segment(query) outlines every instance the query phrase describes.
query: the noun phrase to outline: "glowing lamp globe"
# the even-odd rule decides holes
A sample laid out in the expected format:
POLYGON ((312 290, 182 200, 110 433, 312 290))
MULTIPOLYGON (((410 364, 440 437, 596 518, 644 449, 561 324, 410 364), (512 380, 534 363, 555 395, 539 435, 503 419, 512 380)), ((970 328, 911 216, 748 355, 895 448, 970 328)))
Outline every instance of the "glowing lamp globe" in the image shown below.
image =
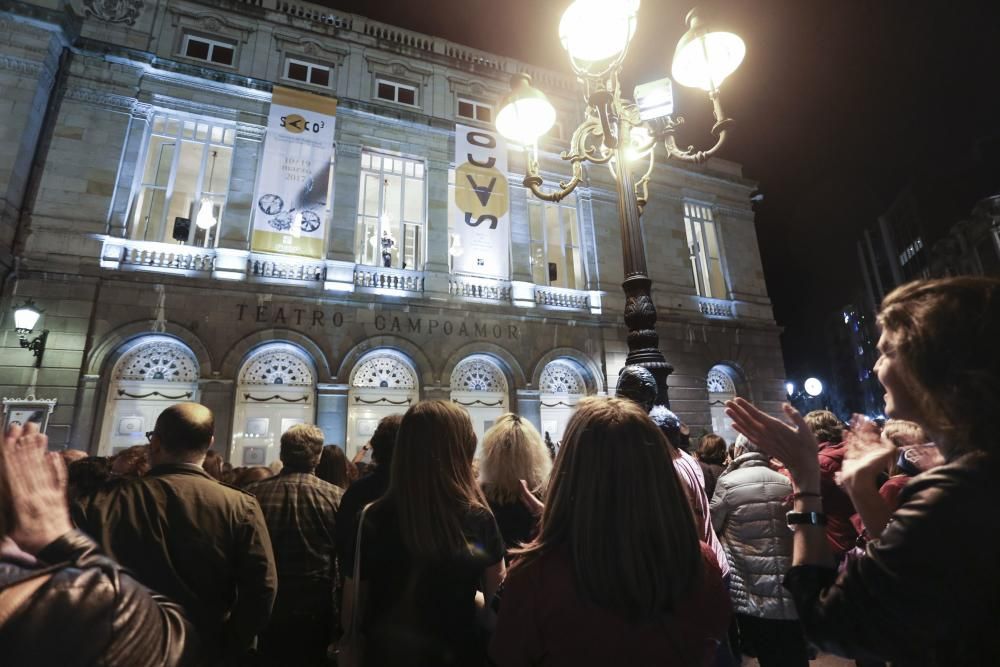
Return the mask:
POLYGON ((743 40, 735 33, 710 30, 693 9, 688 15, 686 21, 689 28, 679 41, 675 51, 672 67, 673 80, 687 87, 700 88, 710 92, 716 90, 728 76, 736 70, 744 58, 746 49, 743 40))
POLYGON ((639 5, 639 0, 575 0, 564 13, 559 24, 559 34, 563 46, 573 59, 584 62, 598 62, 615 58, 625 50, 635 32, 639 5))
POLYGON ((811 377, 804 381, 804 387, 806 393, 813 397, 819 396, 823 391, 823 385, 821 381, 816 378, 811 377))
POLYGON ((26 301, 24 304, 16 308, 14 313, 15 323, 15 328, 19 331, 28 332, 32 331, 40 318, 41 312, 33 306, 32 301, 26 301))
POLYGON ((786 394, 789 396, 793 395, 795 392, 795 384, 792 382, 786 382, 785 386, 786 390, 786 394))
POLYGON ((509 141, 526 146, 534 145, 538 139, 551 129, 556 119, 556 110, 542 92, 532 87, 530 75, 518 74, 512 77, 511 92, 502 100, 495 124, 497 131, 509 141))
POLYGON ((211 229, 213 227, 217 224, 214 214, 213 206, 208 199, 203 199, 198 214, 197 214, 195 223, 198 228, 205 230, 211 229))

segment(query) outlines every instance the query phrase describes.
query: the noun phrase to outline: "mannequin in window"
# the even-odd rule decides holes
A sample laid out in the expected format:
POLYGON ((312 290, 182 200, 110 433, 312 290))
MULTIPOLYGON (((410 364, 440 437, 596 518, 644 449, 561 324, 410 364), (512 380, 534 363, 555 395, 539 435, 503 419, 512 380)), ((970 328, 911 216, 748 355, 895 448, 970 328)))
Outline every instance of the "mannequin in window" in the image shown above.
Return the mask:
POLYGON ((395 252, 396 240, 388 230, 384 230, 381 237, 380 242, 382 250, 381 253, 384 268, 391 268, 391 263, 392 253, 395 252))

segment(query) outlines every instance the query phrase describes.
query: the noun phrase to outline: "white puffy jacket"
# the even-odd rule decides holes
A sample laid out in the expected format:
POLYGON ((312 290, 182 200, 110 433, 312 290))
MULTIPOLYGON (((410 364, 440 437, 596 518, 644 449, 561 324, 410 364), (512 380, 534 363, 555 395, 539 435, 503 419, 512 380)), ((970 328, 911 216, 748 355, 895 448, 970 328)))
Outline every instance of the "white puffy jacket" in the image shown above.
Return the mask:
POLYGON ((797 617, 792 597, 782 586, 784 575, 791 566, 792 550, 792 533, 786 524, 785 515, 789 508, 784 501, 792 492, 791 484, 786 477, 768 467, 768 459, 764 454, 752 452, 737 457, 720 476, 710 506, 713 526, 719 534, 730 565, 730 589, 735 612, 760 618, 789 620, 797 617))

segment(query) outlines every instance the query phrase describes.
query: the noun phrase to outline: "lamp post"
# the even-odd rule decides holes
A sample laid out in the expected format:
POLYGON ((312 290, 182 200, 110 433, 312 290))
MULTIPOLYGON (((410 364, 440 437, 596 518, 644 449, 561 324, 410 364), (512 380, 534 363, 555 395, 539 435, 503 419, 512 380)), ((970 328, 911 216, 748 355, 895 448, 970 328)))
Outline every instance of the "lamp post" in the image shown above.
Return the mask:
POLYGON ((825 387, 821 381, 814 377, 809 377, 804 381, 802 389, 797 389, 795 383, 790 381, 786 382, 786 393, 791 404, 799 403, 802 407, 809 408, 821 401, 820 397, 824 394, 825 387))
POLYGON ((42 313, 30 298, 14 309, 15 331, 18 337, 20 346, 31 351, 36 358, 35 367, 40 368, 49 332, 46 328, 42 333, 29 341, 29 336, 33 331, 42 313))
POLYGON ((544 191, 538 163, 537 141, 555 122, 556 112, 543 93, 532 87, 528 74, 513 75, 510 94, 503 100, 496 118, 496 129, 509 140, 527 147, 527 169, 523 184, 540 200, 557 202, 569 195, 583 179, 583 163, 609 166, 616 182, 625 274, 622 286, 626 299, 623 317, 628 328, 626 364, 646 367, 657 380, 657 404, 669 405, 667 378, 673 369, 659 349, 656 309, 652 297, 639 218, 646 203, 658 145, 662 144, 668 157, 691 163, 702 163, 721 149, 731 122, 720 106, 718 86, 738 67, 746 50, 741 39, 733 33, 711 31, 693 9, 687 16, 688 29, 675 50, 672 72, 677 83, 706 89, 714 106, 716 144, 704 152, 677 148, 674 134, 685 119, 673 116, 672 84, 669 77, 635 87, 635 102, 622 97, 619 77, 630 41, 636 29, 639 0, 575 0, 564 13, 558 30, 576 76, 585 85, 586 117, 573 133, 569 149, 560 156, 571 164, 572 178, 554 190, 544 191), (646 162, 636 175, 630 163, 646 162))

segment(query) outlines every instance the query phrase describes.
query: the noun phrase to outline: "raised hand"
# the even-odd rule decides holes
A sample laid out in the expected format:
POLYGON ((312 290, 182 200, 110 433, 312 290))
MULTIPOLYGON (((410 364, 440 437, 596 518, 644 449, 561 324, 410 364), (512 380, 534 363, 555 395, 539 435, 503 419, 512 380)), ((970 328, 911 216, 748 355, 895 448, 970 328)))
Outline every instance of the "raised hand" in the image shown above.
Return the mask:
POLYGON ((8 483, 14 517, 14 526, 9 535, 20 548, 29 553, 34 554, 72 529, 66 499, 66 469, 62 457, 57 453, 47 451, 47 436, 39 432, 38 424, 29 422, 23 429, 17 425, 10 426, 3 440, 3 473, 8 483))
POLYGON ((520 501, 529 511, 532 515, 537 518, 541 516, 545 507, 543 503, 539 501, 529 488, 526 480, 520 480, 520 501))
POLYGON ((744 399, 737 398, 726 402, 726 415, 732 419, 734 429, 745 436, 767 454, 782 461, 789 471, 798 490, 813 493, 818 492, 819 480, 819 467, 817 455, 818 443, 799 412, 787 403, 782 407, 789 422, 784 422, 763 412, 744 399))
POLYGON ((896 451, 895 446, 881 436, 880 430, 876 424, 862 415, 856 415, 852 417, 850 430, 845 434, 846 450, 841 470, 837 477, 838 483, 848 488, 867 487, 875 488, 876 480, 879 474, 885 472, 896 451))

